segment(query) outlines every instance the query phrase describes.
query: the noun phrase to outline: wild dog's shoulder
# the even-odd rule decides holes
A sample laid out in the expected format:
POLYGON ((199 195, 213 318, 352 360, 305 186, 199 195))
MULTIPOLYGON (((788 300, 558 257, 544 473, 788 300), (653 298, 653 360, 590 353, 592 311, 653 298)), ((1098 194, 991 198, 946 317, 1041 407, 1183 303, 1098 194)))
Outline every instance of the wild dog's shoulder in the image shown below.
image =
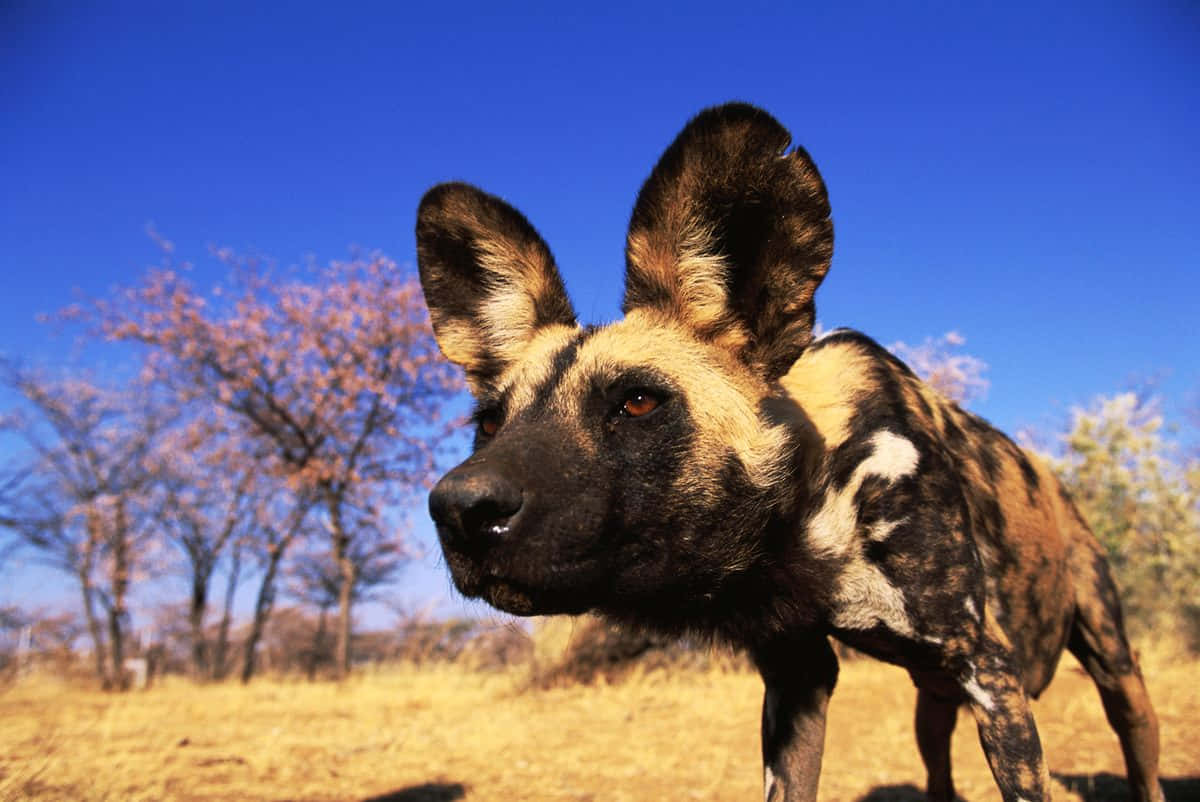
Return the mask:
POLYGON ((954 450, 967 440, 980 448, 987 446, 1008 451, 1016 448, 1008 438, 981 418, 965 410, 919 378, 905 363, 870 337, 851 329, 838 329, 813 343, 781 380, 784 389, 811 417, 831 449, 851 439, 866 439, 881 428, 897 429, 945 443, 954 450))
POLYGON ((823 437, 823 452, 803 527, 803 548, 828 568, 828 620, 838 637, 884 659, 916 659, 935 645, 947 646, 954 637, 970 640, 980 621, 969 613, 983 610, 983 583, 965 518, 963 480, 942 442, 936 423, 947 415, 948 403, 926 386, 906 365, 870 338, 855 331, 839 330, 811 344, 783 380, 784 388, 823 437))
POLYGON ((922 453, 937 452, 944 466, 962 474, 967 484, 982 491, 993 492, 1011 478, 1031 496, 1046 472, 1032 457, 984 419, 964 409, 921 380, 907 365, 871 338, 854 330, 839 329, 812 344, 781 381, 785 391, 805 412, 824 439, 827 452, 852 450, 857 444, 865 449, 882 430, 910 439, 922 453))
POLYGON ((838 329, 810 345, 781 380, 784 390, 804 411, 823 438, 827 450, 833 450, 851 440, 865 441, 882 428, 905 433, 914 428, 923 429, 934 422, 936 399, 924 391, 922 383, 905 364, 868 336, 850 329, 838 329))

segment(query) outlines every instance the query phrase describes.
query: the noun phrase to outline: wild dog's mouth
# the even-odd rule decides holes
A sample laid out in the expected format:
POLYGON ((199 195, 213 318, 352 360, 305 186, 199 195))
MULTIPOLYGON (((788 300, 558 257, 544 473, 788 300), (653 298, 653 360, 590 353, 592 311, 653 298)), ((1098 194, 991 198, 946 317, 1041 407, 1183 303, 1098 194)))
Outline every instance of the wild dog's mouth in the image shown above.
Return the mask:
POLYGON ((601 570, 598 559, 590 558, 577 560, 534 563, 517 563, 495 559, 489 556, 471 557, 446 550, 446 557, 456 588, 466 596, 481 599, 503 611, 522 616, 553 614, 578 614, 589 610, 594 604, 591 590, 595 585, 601 570))
POLYGON ((496 578, 485 581, 478 597, 483 599, 496 608, 515 615, 524 616, 530 616, 550 612, 558 612, 544 609, 538 602, 530 590, 519 585, 503 579, 496 578))

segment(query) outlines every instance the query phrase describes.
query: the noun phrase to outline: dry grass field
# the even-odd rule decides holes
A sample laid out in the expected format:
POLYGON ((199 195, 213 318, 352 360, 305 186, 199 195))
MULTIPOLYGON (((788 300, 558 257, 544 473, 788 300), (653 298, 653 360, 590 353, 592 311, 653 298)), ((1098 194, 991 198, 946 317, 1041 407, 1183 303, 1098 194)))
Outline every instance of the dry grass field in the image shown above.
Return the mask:
MULTIPOLYGON (((754 674, 732 670, 653 672, 613 685, 528 691, 523 673, 488 674, 452 667, 393 669, 359 676, 344 685, 266 680, 249 685, 196 686, 178 679, 150 690, 121 696, 76 689, 47 679, 30 678, 0 691, 0 800, 370 800, 374 802, 448 802, 452 800, 761 800, 758 730, 760 683, 754 674)), ((846 661, 831 710, 821 799, 917 802, 924 779, 910 726, 914 693, 905 673, 873 661, 846 661)), ((1092 687, 1075 662, 1067 656, 1057 678, 1036 709, 1058 799, 1098 802, 1126 798, 1121 757, 1092 687)), ((1148 682, 1162 719, 1164 786, 1172 802, 1200 799, 1200 661, 1146 655, 1148 682)), ((998 799, 965 711, 955 736, 955 763, 960 793, 970 802, 998 799)))

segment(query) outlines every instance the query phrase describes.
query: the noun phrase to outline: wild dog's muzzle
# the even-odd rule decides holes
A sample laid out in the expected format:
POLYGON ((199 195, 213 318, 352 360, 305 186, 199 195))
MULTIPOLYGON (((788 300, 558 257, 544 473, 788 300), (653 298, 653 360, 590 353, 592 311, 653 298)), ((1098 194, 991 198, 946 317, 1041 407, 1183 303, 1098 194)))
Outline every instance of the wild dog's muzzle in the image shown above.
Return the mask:
POLYGON ((481 598, 506 611, 522 615, 582 611, 595 601, 595 585, 605 583, 612 546, 605 520, 613 505, 606 495, 597 492, 597 469, 576 450, 565 447, 563 431, 540 424, 533 428, 514 422, 497 438, 445 475, 432 490, 428 501, 448 568, 458 590, 468 597, 481 598))

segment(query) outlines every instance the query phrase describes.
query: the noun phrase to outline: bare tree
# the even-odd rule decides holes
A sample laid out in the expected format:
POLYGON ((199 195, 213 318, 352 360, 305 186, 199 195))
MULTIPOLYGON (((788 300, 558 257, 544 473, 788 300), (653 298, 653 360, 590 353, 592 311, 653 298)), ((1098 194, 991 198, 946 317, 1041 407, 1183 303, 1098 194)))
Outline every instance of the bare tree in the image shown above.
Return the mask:
MULTIPOLYGON (((188 615, 193 676, 202 679, 219 676, 223 670, 228 632, 231 598, 227 588, 225 615, 216 646, 210 646, 205 624, 212 577, 226 549, 252 533, 258 522, 255 517, 255 495, 263 489, 261 461, 235 433, 215 429, 204 416, 198 416, 164 443, 158 454, 157 470, 163 484, 165 532, 185 558, 190 586, 188 615)), ((231 580, 235 586, 241 561, 237 558, 231 580)))
POLYGON ((257 668, 256 659, 258 648, 275 603, 280 564, 293 543, 303 537, 313 503, 311 496, 304 494, 294 497, 281 493, 282 498, 267 498, 261 501, 257 516, 256 535, 246 541, 256 553, 262 572, 250 628, 243 646, 242 683, 249 682, 257 668))
POLYGON ((150 458, 173 413, 156 401, 154 393, 135 382, 120 392, 81 378, 52 379, 10 364, 4 366, 3 380, 24 398, 26 406, 6 417, 4 427, 22 437, 28 447, 28 459, 15 473, 20 483, 8 493, 0 519, 27 544, 36 549, 47 563, 73 577, 78 584, 99 678, 107 688, 125 688, 124 663, 131 583, 155 569, 159 554, 153 539, 159 501, 150 458), (101 626, 97 606, 103 611, 106 627, 101 626))
MULTIPOLYGON (((298 555, 289 565, 286 592, 294 599, 318 609, 318 619, 308 657, 307 673, 310 679, 314 678, 318 665, 330 651, 326 645, 328 611, 339 603, 346 579, 337 562, 331 560, 327 554, 309 552, 298 555)), ((378 589, 394 580, 408 558, 397 541, 382 537, 377 533, 359 533, 352 541, 347 555, 354 564, 354 583, 349 594, 354 604, 373 598, 378 589)))

